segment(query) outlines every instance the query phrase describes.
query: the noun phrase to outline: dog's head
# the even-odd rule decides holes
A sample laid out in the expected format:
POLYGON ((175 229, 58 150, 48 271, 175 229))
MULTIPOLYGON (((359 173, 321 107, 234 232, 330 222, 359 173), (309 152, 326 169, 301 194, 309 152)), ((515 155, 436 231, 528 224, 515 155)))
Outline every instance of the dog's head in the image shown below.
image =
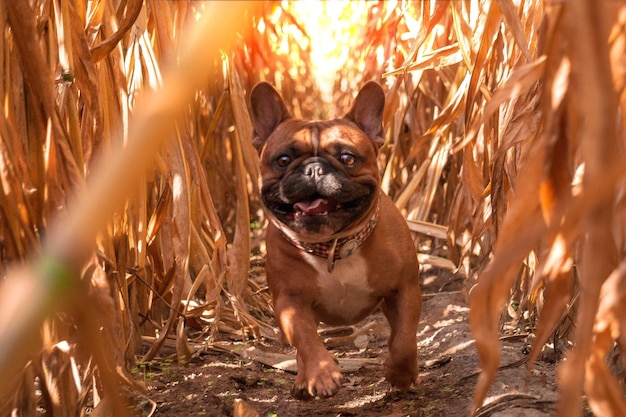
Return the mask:
POLYGON ((254 87, 251 93, 251 105, 254 122, 253 143, 260 155, 262 201, 271 216, 296 234, 304 241, 321 241, 347 234, 367 220, 378 202, 379 172, 377 161, 377 152, 383 141, 382 119, 385 99, 381 86, 374 82, 369 82, 360 90, 349 112, 343 118, 326 121, 306 121, 292 118, 279 94, 269 83, 261 82, 254 87))

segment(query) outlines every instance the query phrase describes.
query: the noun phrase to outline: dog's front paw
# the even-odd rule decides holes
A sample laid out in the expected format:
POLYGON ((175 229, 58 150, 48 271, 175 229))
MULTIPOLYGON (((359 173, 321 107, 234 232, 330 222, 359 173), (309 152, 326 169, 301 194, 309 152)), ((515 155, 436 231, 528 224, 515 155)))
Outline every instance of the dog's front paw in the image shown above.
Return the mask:
POLYGON ((342 376, 338 366, 332 357, 312 364, 308 364, 304 369, 299 370, 292 391, 293 396, 298 399, 308 399, 318 397, 330 397, 336 394, 339 390, 341 386, 342 376))
POLYGON ((413 383, 417 381, 418 373, 417 361, 414 365, 408 366, 399 366, 393 364, 388 360, 386 363, 386 367, 385 378, 393 387, 401 391, 407 391, 413 383))

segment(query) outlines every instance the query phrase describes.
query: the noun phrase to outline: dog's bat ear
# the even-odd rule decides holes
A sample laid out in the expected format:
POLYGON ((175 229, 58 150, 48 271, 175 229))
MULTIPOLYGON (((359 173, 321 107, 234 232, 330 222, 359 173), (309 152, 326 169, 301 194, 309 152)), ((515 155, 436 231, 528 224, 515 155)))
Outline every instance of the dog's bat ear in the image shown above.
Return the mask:
POLYGON ((256 149, 260 150, 266 140, 281 122, 291 117, 282 99, 277 91, 268 82, 260 82, 254 86, 251 92, 250 100, 252 112, 254 129, 252 142, 256 149))
POLYGON ((383 145, 384 139, 382 123, 385 101, 385 96, 382 87, 377 83, 373 81, 369 81, 360 90, 350 110, 345 117, 358 125, 372 141, 377 148, 383 145))

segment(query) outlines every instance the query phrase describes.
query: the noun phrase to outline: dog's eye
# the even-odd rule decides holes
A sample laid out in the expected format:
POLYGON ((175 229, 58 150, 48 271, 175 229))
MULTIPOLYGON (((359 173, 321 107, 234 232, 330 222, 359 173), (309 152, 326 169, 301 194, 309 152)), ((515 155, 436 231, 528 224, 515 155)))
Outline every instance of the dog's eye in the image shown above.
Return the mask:
POLYGON ((356 160, 355 156, 350 153, 346 152, 344 152, 340 155, 339 159, 344 165, 349 166, 353 166, 356 160))
POLYGON ((280 168, 284 168, 288 166, 292 160, 292 158, 288 155, 281 155, 276 159, 276 163, 280 168))

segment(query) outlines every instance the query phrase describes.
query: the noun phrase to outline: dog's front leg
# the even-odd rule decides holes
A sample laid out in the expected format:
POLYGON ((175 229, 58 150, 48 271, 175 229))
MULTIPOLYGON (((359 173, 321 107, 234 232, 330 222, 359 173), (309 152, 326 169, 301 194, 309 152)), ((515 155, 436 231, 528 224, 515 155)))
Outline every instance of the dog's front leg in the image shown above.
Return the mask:
POLYGON ((305 399, 313 397, 329 397, 335 395, 341 386, 342 376, 334 357, 325 347, 317 332, 317 321, 309 303, 299 297, 279 296, 274 301, 275 313, 282 331, 287 340, 297 351, 297 376, 292 391, 293 396, 300 399, 305 399))
POLYGON ((389 357, 386 362, 386 370, 385 377, 392 386, 403 391, 409 389, 412 383, 416 382, 418 374, 417 343, 416 336, 421 310, 421 291, 416 278, 414 283, 408 283, 401 289, 386 297, 382 307, 383 312, 390 324, 391 332, 388 343, 389 357))

